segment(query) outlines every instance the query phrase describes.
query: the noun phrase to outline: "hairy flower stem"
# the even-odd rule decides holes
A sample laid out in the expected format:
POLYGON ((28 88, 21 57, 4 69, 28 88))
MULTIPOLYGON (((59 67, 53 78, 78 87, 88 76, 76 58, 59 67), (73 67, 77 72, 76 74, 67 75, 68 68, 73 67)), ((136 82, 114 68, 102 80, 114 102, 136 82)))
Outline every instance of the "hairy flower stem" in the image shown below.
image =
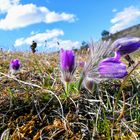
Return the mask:
POLYGON ((96 92, 97 90, 97 83, 94 83, 93 88, 93 92, 96 92))
POLYGON ((10 88, 7 89, 10 96, 10 109, 13 105, 13 103, 14 105, 16 101, 15 97, 12 92, 10 88))
POLYGON ((66 84, 65 87, 65 92, 67 98, 69 95, 69 83, 68 82, 64 83, 66 84))
POLYGON ((78 91, 80 91, 81 85, 84 79, 84 76, 81 76, 81 77, 78 84, 78 91))

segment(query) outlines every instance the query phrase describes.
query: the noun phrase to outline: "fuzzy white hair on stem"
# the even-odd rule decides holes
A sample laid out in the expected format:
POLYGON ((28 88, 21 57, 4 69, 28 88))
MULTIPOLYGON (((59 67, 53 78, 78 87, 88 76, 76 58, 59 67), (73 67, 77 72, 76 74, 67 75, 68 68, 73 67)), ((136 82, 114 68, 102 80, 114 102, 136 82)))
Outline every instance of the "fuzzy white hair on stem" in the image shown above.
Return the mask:
POLYGON ((90 57, 88 61, 85 65, 83 71, 83 75, 81 76, 85 77, 89 77, 95 79, 93 80, 97 82, 97 83, 101 80, 100 77, 98 70, 98 65, 100 61, 108 57, 112 56, 116 49, 114 45, 111 45, 111 40, 107 41, 101 41, 94 43, 92 40, 90 44, 89 43, 90 51, 90 57))

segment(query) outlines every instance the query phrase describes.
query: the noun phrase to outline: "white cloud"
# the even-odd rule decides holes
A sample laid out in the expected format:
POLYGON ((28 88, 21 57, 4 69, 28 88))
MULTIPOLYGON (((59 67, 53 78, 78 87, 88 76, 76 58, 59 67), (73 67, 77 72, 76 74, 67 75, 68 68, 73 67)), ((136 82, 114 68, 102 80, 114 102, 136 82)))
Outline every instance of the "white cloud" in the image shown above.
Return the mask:
POLYGON ((110 28, 110 32, 113 33, 114 33, 121 30, 126 28, 132 25, 133 23, 134 22, 138 19, 140 18, 140 9, 133 6, 131 6, 129 7, 124 9, 123 11, 116 13, 115 17, 112 19, 111 18, 111 23, 114 25, 110 28))
POLYGON ((0 0, 0 13, 4 13, 8 11, 8 9, 12 8, 11 7, 19 4, 20 0, 0 0))
MULTIPOLYGON (((20 47, 28 48, 27 50, 31 49, 29 47, 34 39, 37 43, 37 47, 38 45, 37 49, 40 51, 47 51, 54 50, 52 51, 60 50, 60 48, 68 49, 79 48, 80 48, 81 44, 79 41, 65 40, 59 39, 59 36, 64 35, 64 34, 63 30, 58 29, 54 29, 52 30, 48 30, 45 32, 41 33, 33 34, 26 38, 20 38, 16 40, 14 46, 18 49, 22 48, 20 47), (59 41, 59 46, 58 44, 59 41), (45 42, 46 41, 48 42, 45 42)), ((33 33, 35 33, 34 31, 33 33)))
POLYGON ((62 48, 67 49, 69 49, 80 48, 81 44, 79 41, 65 40, 60 39, 56 38, 53 39, 47 42, 47 48, 58 48, 58 50, 62 48), (57 44, 58 41, 60 45, 57 44))
POLYGON ((75 21, 74 15, 72 14, 67 14, 63 12, 64 13, 59 14, 54 12, 51 12, 47 14, 46 19, 46 23, 50 23, 60 21, 64 21, 62 20, 66 21, 73 22, 75 21))
POLYGON ((7 4, 3 4, 4 2, 4 0, 0 0, 1 4, 0 10, 3 11, 5 10, 6 11, 6 15, 5 18, 1 19, 0 22, 0 29, 7 30, 12 30, 14 29, 26 27, 26 26, 31 25, 36 23, 40 23, 44 22, 45 23, 49 23, 61 21, 66 21, 71 22, 75 21, 75 16, 74 14, 64 13, 66 12, 58 13, 54 11, 51 11, 45 7, 38 7, 35 5, 31 3, 32 4, 19 4, 19 0, 6 0, 7 2, 7 4))
POLYGON ((37 42, 39 47, 40 46, 43 44, 44 44, 45 40, 47 40, 57 37, 61 35, 65 35, 64 34, 63 30, 58 29, 54 29, 52 30, 47 30, 46 32, 34 34, 26 38, 20 38, 16 40, 14 46, 18 47, 19 46, 26 45, 30 45, 31 44, 33 40, 37 42))

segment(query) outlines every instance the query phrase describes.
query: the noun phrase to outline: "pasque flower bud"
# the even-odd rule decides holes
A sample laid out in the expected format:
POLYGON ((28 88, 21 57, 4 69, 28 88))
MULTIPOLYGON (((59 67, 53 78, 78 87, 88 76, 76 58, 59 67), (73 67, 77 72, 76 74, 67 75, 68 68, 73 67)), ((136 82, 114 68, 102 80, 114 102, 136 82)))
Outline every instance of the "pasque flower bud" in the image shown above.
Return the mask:
POLYGON ((73 51, 71 50, 67 50, 61 49, 60 52, 60 64, 63 80, 66 82, 70 82, 72 78, 73 72, 74 74, 75 66, 75 55, 73 51))

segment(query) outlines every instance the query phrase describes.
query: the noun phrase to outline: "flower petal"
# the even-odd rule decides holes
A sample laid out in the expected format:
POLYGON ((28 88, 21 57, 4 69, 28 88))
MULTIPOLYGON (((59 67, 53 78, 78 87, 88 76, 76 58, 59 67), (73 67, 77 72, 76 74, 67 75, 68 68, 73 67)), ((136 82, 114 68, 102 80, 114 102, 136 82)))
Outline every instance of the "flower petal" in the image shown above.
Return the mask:
POLYGON ((118 39, 112 44, 117 48, 118 48, 118 52, 122 55, 128 54, 133 52, 140 48, 140 38, 136 37, 126 37, 118 39))
POLYGON ((115 61, 113 57, 112 61, 110 57, 109 59, 103 60, 105 61, 100 62, 98 69, 99 73, 100 73, 101 77, 106 78, 122 78, 126 76, 127 74, 127 72, 125 64, 122 63, 116 60, 115 61))

